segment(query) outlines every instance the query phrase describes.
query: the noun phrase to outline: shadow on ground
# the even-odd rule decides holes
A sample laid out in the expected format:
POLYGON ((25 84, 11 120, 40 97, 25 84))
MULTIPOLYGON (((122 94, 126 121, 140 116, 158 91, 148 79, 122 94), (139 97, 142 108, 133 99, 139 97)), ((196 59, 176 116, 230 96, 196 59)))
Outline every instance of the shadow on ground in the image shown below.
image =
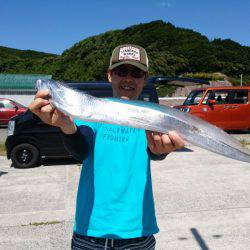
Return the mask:
POLYGON ((7 174, 9 172, 0 171, 0 177, 3 175, 7 174))
POLYGON ((180 149, 174 150, 177 152, 192 152, 194 151, 188 148, 185 147, 180 149))
POLYGON ((77 164, 81 164, 80 162, 75 160, 76 159, 70 158, 65 158, 67 159, 63 158, 65 159, 44 159, 42 160, 42 164, 40 164, 44 166, 59 165, 64 165, 77 164))
MULTIPOLYGON (((41 164, 40 164, 35 167, 25 168, 22 169, 29 169, 43 167, 49 166, 64 165, 72 165, 77 164, 81 165, 81 163, 77 161, 72 158, 73 159, 69 158, 63 158, 59 159, 60 158, 56 159, 42 159, 42 160, 41 164)), ((12 162, 10 166, 12 169, 12 167, 14 168, 21 169, 23 168, 15 167, 13 163, 12 162)), ((0 175, 1 177, 1 173, 0 175)))
POLYGON ((200 234, 196 228, 191 228, 190 230, 193 236, 202 250, 207 250, 209 249, 205 241, 200 234))

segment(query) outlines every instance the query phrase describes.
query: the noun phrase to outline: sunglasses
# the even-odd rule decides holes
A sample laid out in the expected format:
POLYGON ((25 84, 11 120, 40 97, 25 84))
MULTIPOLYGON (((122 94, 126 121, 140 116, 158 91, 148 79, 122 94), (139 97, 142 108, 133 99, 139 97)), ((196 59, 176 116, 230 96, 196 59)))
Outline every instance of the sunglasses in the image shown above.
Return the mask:
POLYGON ((141 78, 145 76, 145 72, 137 68, 131 69, 124 67, 118 67, 114 69, 114 73, 118 76, 121 77, 127 77, 129 73, 133 78, 141 78))

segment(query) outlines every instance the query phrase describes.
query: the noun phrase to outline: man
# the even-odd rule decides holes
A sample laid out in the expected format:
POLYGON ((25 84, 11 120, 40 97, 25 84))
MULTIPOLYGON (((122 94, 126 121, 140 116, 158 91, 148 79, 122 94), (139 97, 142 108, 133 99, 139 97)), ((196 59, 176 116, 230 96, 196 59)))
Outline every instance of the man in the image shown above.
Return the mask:
MULTIPOLYGON (((184 146, 183 140, 174 132, 163 134, 115 125, 86 122, 79 120, 74 120, 51 107, 48 101, 44 99, 49 93, 44 91, 37 93, 34 102, 28 107, 45 122, 52 125, 60 127, 65 145, 75 158, 83 160, 83 164, 78 189, 75 220, 74 231, 72 239, 72 249, 155 249, 155 239, 153 235, 159 231, 156 222, 153 198, 150 167, 150 159, 164 159, 166 155, 176 149, 184 146)), ((126 44, 115 48, 112 54, 108 71, 108 80, 112 85, 113 97, 137 100, 148 78, 148 60, 146 52, 141 46, 126 44)))

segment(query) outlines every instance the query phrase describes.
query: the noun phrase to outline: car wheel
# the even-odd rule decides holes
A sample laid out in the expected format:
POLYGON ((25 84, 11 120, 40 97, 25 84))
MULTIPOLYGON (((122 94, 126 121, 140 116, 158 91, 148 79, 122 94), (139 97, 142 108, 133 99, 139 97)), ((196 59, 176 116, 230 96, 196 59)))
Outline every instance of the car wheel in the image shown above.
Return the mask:
POLYGON ((31 144, 26 143, 22 143, 14 147, 11 152, 11 159, 13 163, 14 167, 19 168, 27 168, 36 167, 38 164, 40 160, 40 156, 39 152, 37 148, 31 144))

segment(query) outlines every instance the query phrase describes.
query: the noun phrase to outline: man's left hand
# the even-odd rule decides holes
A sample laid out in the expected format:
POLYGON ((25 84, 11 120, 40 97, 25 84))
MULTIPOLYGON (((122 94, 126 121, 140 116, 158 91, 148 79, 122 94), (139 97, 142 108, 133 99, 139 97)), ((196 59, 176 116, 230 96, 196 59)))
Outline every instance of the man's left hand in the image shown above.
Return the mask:
POLYGON ((173 151, 177 149, 183 148, 185 144, 183 140, 176 131, 171 131, 167 134, 157 133, 159 132, 146 131, 146 135, 148 143, 148 147, 152 153, 157 155, 164 154, 168 154, 173 151))

